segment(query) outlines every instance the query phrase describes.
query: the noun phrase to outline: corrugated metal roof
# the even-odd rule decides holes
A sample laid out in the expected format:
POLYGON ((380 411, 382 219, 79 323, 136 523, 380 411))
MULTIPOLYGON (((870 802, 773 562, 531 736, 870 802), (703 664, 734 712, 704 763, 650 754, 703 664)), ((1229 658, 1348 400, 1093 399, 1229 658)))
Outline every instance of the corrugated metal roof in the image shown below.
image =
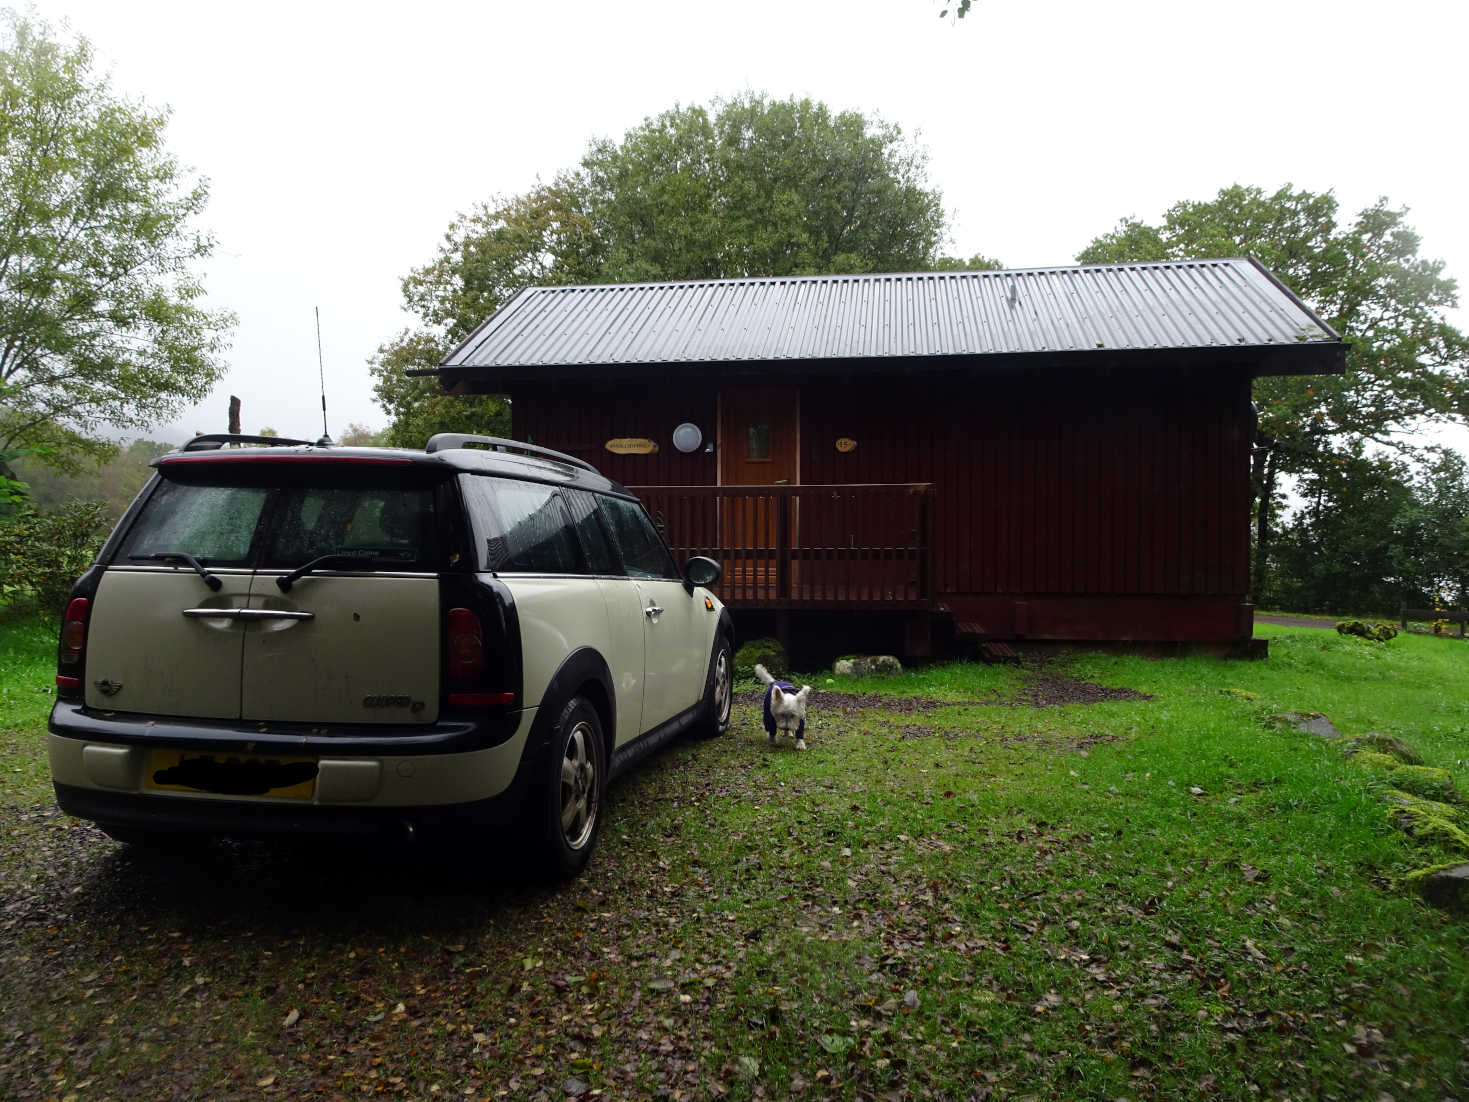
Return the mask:
POLYGON ((1274 347, 1340 342, 1338 336, 1254 260, 1227 259, 1015 270, 825 276, 526 288, 492 316, 443 361, 443 368, 505 368, 1004 355, 1056 352, 1274 347))

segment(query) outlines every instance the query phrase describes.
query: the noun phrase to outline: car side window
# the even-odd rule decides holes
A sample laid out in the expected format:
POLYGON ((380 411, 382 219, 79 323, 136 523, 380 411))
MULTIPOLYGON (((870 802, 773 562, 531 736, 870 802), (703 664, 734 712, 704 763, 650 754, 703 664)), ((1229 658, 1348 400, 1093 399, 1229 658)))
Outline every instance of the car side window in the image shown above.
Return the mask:
POLYGON ((608 496, 601 496, 600 501, 621 554, 627 574, 633 577, 677 580, 681 576, 667 548, 643 509, 636 503, 608 496))
POLYGON ((587 557, 590 573, 597 575, 611 575, 622 573, 597 511, 595 495, 579 490, 565 490, 563 496, 572 517, 574 527, 587 557))
POLYGON ((481 550, 483 570, 502 572, 565 574, 585 572, 583 556, 560 492, 548 485, 472 475, 464 477, 462 484, 481 550))

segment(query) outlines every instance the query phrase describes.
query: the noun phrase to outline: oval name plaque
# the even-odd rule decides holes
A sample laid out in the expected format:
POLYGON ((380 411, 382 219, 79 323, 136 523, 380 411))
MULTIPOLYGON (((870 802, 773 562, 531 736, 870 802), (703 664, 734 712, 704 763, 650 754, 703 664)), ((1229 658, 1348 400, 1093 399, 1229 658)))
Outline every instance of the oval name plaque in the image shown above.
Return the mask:
POLYGON ((857 447, 857 440, 847 437, 841 437, 836 440, 835 445, 837 451, 841 453, 849 453, 857 447))
POLYGON ((606 441, 605 448, 609 453, 626 455, 637 454, 650 454, 655 453, 659 450, 658 445, 655 441, 647 438, 632 438, 614 438, 606 441))

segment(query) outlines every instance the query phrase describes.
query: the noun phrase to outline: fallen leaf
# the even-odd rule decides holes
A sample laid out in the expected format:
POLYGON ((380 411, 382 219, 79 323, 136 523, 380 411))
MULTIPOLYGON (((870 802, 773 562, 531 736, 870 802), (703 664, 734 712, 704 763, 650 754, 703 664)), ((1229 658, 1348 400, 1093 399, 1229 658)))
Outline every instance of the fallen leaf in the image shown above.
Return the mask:
POLYGON ((282 1023, 283 1028, 290 1028, 296 1024, 300 1017, 300 1013, 298 1009, 292 1008, 285 1017, 282 1023))

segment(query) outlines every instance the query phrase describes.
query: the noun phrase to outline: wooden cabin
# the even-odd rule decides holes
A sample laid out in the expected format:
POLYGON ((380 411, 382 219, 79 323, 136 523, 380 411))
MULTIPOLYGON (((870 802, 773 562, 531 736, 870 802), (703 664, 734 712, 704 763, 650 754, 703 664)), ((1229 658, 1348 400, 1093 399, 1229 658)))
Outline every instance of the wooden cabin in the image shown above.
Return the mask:
POLYGON ((1234 644, 1250 639, 1251 381, 1258 376, 1342 371, 1345 347, 1336 333, 1255 261, 1225 259, 1067 268, 526 288, 486 321, 437 369, 443 389, 509 395, 515 437, 583 457, 642 496, 678 555, 707 554, 725 565, 720 591, 740 624, 772 616, 780 630, 814 622, 855 639, 873 624, 900 625, 908 653, 926 653, 937 631, 976 640, 1110 640, 1234 644))

